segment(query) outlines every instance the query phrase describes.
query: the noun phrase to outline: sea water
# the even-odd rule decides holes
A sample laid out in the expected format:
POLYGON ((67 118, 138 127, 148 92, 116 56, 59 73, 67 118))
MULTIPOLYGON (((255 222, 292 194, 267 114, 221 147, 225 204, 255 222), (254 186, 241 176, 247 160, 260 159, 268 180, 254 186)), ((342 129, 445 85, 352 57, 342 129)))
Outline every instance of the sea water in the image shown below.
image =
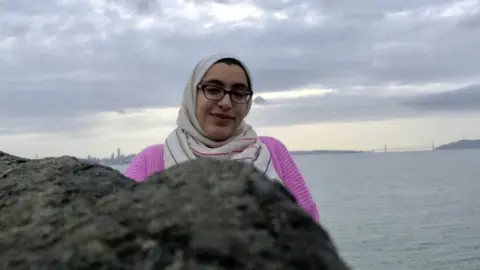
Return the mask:
MULTIPOLYGON (((480 150, 452 150, 444 151, 351 154, 301 155, 294 157, 318 205, 321 221, 331 234, 339 249, 341 254, 354 269, 367 270, 451 270, 455 269, 480 270, 480 150)), ((112 166, 123 172, 127 166, 112 166)))

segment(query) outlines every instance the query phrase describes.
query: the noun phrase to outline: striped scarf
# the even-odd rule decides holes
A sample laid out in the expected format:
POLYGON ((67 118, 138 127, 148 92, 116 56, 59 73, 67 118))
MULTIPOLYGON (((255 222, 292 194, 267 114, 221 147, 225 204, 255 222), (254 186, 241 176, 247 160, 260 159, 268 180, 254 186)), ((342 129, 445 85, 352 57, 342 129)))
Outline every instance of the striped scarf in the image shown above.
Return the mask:
MULTIPOLYGON (((237 130, 236 134, 226 141, 220 142, 213 141, 205 136, 195 115, 196 107, 195 109, 197 92, 196 86, 214 63, 224 58, 231 58, 238 59, 233 55, 217 54, 207 58, 202 59, 195 68, 184 90, 183 105, 179 111, 177 119, 177 128, 170 133, 166 139, 164 146, 164 160, 165 168, 199 157, 205 157, 223 160, 229 159, 241 161, 253 164, 256 168, 265 173, 268 178, 282 182, 277 173, 273 165, 270 153, 266 145, 261 142, 253 128, 249 125, 243 122, 237 130)), ((248 111, 251 106, 251 100, 248 107, 248 111)), ((250 76, 246 67, 247 76, 250 76)))

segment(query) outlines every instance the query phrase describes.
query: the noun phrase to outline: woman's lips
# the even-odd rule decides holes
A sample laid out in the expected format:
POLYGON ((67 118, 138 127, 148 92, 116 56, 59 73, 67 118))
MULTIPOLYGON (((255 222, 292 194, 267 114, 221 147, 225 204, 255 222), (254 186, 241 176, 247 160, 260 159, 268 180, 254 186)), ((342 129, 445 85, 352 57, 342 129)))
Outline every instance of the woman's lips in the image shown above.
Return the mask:
POLYGON ((211 116, 212 115, 223 120, 234 120, 234 117, 230 116, 231 115, 221 114, 213 114, 212 112, 211 116))

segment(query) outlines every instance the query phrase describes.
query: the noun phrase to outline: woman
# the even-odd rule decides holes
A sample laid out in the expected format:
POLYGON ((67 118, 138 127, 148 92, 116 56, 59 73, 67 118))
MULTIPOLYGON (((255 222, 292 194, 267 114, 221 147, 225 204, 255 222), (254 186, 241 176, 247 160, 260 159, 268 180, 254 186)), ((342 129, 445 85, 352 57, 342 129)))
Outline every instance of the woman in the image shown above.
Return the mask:
POLYGON ((233 55, 218 54, 203 59, 197 64, 184 90, 183 101, 177 119, 177 127, 166 139, 165 143, 153 145, 146 148, 133 159, 126 171, 125 175, 137 181, 143 181, 149 176, 181 162, 193 159, 199 156, 221 159, 229 159, 240 160, 251 163, 266 174, 271 179, 281 180, 284 185, 296 198, 300 206, 310 213, 314 219, 318 221, 318 212, 310 193, 289 152, 281 142, 271 137, 259 137, 250 125, 244 122, 252 103, 252 86, 250 73, 245 65, 233 55))

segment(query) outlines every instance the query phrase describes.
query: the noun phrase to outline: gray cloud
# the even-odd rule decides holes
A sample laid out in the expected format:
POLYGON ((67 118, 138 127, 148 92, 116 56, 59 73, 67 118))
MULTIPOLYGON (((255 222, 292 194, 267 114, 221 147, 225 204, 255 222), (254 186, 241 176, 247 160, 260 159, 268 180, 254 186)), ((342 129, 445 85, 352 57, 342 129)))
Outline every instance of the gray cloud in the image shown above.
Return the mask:
MULTIPOLYGON (((115 111, 131 108, 174 106, 179 104, 185 82, 195 62, 206 54, 226 51, 238 54, 250 67, 254 75, 254 84, 257 91, 279 91, 315 85, 334 88, 343 93, 362 85, 363 98, 338 95, 334 103, 331 98, 318 99, 318 105, 298 104, 295 110, 297 116, 286 122, 302 121, 312 114, 319 121, 335 119, 339 120, 417 114, 425 111, 417 108, 445 108, 436 96, 422 96, 417 100, 406 102, 394 96, 370 97, 387 84, 454 83, 479 80, 478 70, 480 37, 479 16, 480 4, 465 6, 470 2, 454 1, 468 13, 461 15, 439 16, 447 11, 441 7, 452 2, 444 0, 387 1, 375 0, 349 1, 344 0, 248 1, 264 11, 265 16, 259 19, 248 19, 252 23, 241 26, 230 23, 220 23, 208 28, 200 27, 213 19, 204 14, 199 15, 195 20, 184 18, 174 12, 171 1, 126 0, 92 1, 47 1, 37 2, 18 0, 5 2, 0 9, 0 109, 0 119, 11 119, 9 131, 52 129, 81 129, 84 116, 103 111, 115 111), (163 24, 150 29, 140 27, 148 16, 159 19, 163 24), (271 14, 282 14, 290 18, 281 20, 271 14), (316 25, 305 21, 319 20, 316 25)), ((474 108, 475 104, 457 102, 459 108, 474 108)), ((237 4, 247 1, 215 1, 224 4, 237 4)), ((189 2, 208 3, 204 0, 189 2)))
POLYGON ((405 102, 405 104, 417 110, 442 111, 480 111, 480 85, 471 85, 466 87, 459 89, 437 93, 421 95, 410 99, 405 102))
POLYGON ((257 110, 253 110, 248 119, 254 124, 261 126, 281 126, 288 125, 333 122, 344 122, 369 121, 393 119, 419 116, 421 113, 403 104, 406 98, 401 96, 391 97, 392 96, 382 97, 373 95, 329 94, 322 97, 305 99, 294 102, 290 102, 277 106, 271 104, 262 106, 262 108, 257 110))
POLYGON ((284 102, 276 102, 272 104, 268 101, 261 107, 265 110, 253 111, 250 120, 257 125, 266 126, 276 126, 328 122, 344 122, 367 121, 394 119, 433 115, 440 115, 446 113, 480 113, 480 85, 471 85, 458 89, 451 89, 440 92, 423 94, 395 95, 378 95, 375 90, 368 93, 330 93, 320 97, 294 100, 288 100, 284 102))

